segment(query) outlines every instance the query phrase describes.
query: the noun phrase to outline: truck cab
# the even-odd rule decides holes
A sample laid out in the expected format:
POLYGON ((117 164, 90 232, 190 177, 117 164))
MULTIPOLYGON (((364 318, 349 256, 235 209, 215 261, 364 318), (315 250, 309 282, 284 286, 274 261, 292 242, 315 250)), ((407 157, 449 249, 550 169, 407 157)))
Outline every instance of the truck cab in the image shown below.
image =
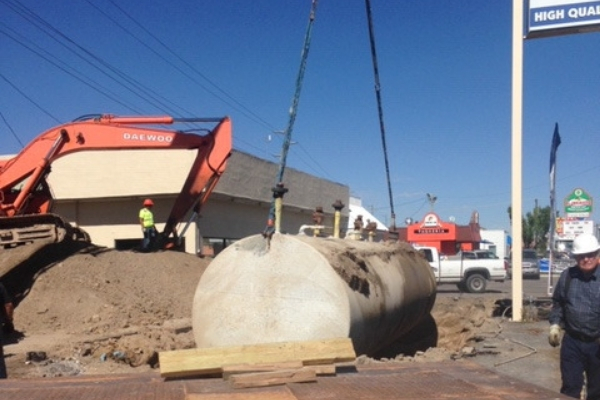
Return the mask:
POLYGON ((481 293, 485 292, 488 281, 498 281, 503 282, 506 278, 506 271, 504 260, 489 255, 479 251, 462 253, 471 253, 466 256, 463 254, 458 257, 445 257, 441 255, 435 247, 423 246, 414 246, 425 258, 431 265, 437 284, 454 283, 462 291, 472 293, 481 293), (480 259, 476 256, 480 254, 483 255, 480 259))

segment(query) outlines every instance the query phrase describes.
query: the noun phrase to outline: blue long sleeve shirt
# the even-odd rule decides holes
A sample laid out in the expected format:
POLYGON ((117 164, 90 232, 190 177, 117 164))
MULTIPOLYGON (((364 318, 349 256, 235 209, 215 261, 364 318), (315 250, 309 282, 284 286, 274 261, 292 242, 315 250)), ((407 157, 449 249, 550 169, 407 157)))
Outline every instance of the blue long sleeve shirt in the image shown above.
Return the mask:
POLYGON ((552 296, 553 303, 549 318, 550 324, 558 324, 568 332, 585 335, 592 338, 600 338, 600 268, 596 267, 595 271, 590 276, 586 277, 576 265, 563 271, 560 276, 552 296), (570 282, 567 289, 567 284, 568 276, 570 276, 570 282))

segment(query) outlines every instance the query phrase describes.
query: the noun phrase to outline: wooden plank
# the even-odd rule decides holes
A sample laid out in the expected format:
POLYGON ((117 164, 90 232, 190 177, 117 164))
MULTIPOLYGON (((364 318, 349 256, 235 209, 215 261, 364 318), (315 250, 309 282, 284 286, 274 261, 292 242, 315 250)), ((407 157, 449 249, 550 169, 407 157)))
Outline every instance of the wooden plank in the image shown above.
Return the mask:
POLYGON ((251 388, 281 385, 288 383, 297 383, 316 382, 316 374, 314 370, 309 368, 300 368, 298 369, 292 369, 267 372, 251 373, 231 376, 229 380, 233 388, 239 389, 242 388, 251 388))
POLYGON ((244 391, 220 393, 190 393, 186 394, 185 400, 298 400, 298 398, 292 393, 288 387, 284 386, 265 389, 267 390, 255 391, 244 391))
POLYGON ((225 365, 222 368, 223 379, 228 380, 230 376, 249 373, 266 372, 274 371, 284 369, 298 369, 303 367, 302 361, 291 361, 289 362, 276 363, 260 364, 247 364, 225 365))
POLYGON ((335 376, 337 371, 335 364, 313 365, 306 366, 300 361, 290 361, 292 362, 264 364, 250 364, 228 365, 222 367, 222 374, 223 380, 228 380, 231 376, 250 373, 265 372, 275 371, 285 369, 298 369, 304 367, 304 368, 313 370, 317 376, 335 376))
POLYGON ((356 356, 350 338, 336 338, 311 341, 271 343, 241 346, 178 350, 159 353, 160 372, 162 377, 169 378, 176 378, 207 375, 222 373, 222 365, 241 364, 279 363, 299 360, 306 364, 328 364, 351 361, 355 360, 356 356))

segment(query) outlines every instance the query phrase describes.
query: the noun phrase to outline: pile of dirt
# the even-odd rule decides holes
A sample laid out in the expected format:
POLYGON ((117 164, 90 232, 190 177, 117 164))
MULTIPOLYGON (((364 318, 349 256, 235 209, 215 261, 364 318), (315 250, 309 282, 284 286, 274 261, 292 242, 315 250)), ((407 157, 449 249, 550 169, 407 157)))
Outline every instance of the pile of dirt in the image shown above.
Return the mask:
POLYGON ((190 316, 195 288, 209 260, 178 252, 139 253, 87 246, 75 245, 68 246, 52 245, 36 251, 24 260, 23 254, 31 250, 26 247, 5 251, 0 258, 4 265, 11 264, 11 258, 19 262, 3 278, 4 284, 13 295, 17 304, 15 312, 15 327, 17 331, 8 338, 12 343, 4 347, 10 376, 50 376, 92 373, 132 372, 132 367, 144 371, 157 365, 157 353, 161 351, 194 347, 190 316), (67 369, 56 364, 67 364, 67 369))
POLYGON ((455 353, 461 352, 466 347, 472 346, 474 342, 479 341, 488 337, 495 336, 502 330, 500 319, 495 319, 491 317, 496 306, 494 298, 488 297, 481 297, 477 298, 469 297, 448 297, 441 299, 438 297, 432 313, 437 325, 438 333, 438 340, 437 347, 446 349, 455 353))
MULTIPOLYGON (((69 246, 52 245, 37 249, 26 247, 0 251, 0 261, 6 273, 2 280, 16 300, 15 322, 16 332, 8 338, 9 343, 4 347, 10 377, 29 377, 108 373, 143 372, 157 367, 157 354, 161 351, 194 347, 190 316, 196 286, 210 259, 199 258, 189 254, 167 251, 148 254, 73 244, 69 246)), ((395 360, 436 361, 455 357, 474 340, 482 335, 491 334, 499 329, 492 315, 494 306, 493 299, 438 297, 432 313, 438 328, 438 347, 411 357, 400 355, 395 360)))

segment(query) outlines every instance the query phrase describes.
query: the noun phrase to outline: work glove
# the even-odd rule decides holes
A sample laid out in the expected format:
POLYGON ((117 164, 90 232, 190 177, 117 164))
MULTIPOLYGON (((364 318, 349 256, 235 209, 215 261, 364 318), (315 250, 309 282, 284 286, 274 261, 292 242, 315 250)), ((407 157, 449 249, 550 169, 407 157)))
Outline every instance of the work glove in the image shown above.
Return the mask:
POLYGON ((560 336, 561 330, 559 325, 555 324, 554 324, 550 327, 548 339, 549 343, 552 347, 556 347, 559 346, 560 342, 560 336))

